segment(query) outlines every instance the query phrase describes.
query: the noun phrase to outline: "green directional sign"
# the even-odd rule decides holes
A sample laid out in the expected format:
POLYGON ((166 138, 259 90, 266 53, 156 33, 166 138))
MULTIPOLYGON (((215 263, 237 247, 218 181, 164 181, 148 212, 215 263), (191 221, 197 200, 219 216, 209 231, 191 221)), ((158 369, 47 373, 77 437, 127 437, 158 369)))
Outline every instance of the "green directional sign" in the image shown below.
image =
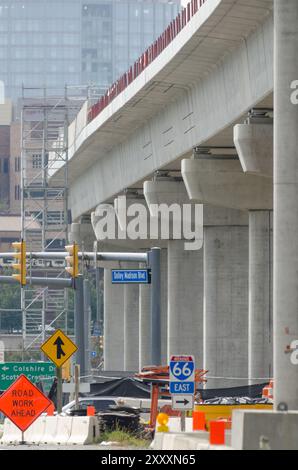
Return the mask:
POLYGON ((41 381, 44 387, 44 392, 49 390, 56 375, 56 370, 55 365, 50 362, 7 362, 5 363, 0 363, 0 390, 5 391, 20 375, 24 374, 31 382, 35 384, 41 381))

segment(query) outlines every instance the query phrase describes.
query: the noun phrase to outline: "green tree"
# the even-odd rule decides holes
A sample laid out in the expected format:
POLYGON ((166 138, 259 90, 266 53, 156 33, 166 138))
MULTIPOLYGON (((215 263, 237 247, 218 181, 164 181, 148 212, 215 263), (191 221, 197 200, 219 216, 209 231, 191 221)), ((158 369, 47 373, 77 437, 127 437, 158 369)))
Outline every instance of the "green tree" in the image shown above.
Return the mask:
MULTIPOLYGON (((0 330, 5 331, 21 330, 22 326, 21 305, 21 287, 17 284, 6 284, 0 283, 0 330)), ((2 275, 11 275, 11 271, 8 269, 2 269, 1 272, 2 275)))

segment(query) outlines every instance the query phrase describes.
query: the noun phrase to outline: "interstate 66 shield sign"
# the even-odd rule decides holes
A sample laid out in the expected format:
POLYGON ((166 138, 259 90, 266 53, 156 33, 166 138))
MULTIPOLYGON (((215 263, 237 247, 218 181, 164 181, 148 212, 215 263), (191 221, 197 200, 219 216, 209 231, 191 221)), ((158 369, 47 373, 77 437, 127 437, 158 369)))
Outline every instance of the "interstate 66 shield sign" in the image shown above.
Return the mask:
POLYGON ((170 393, 173 395, 179 395, 177 394, 186 395, 191 394, 192 396, 195 392, 195 364, 193 356, 179 355, 172 355, 170 362, 170 393))

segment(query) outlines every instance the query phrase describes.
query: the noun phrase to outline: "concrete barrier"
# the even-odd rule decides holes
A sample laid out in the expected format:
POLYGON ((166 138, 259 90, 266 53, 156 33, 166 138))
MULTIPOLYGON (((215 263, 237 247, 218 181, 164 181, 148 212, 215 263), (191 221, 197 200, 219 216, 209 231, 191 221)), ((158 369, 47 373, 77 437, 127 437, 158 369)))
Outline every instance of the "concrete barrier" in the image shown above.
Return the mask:
POLYGON ((57 425, 56 436, 54 437, 53 444, 67 444, 70 438, 72 431, 73 417, 58 416, 57 425))
MULTIPOLYGON (((99 425, 96 417, 76 417, 54 416, 41 416, 32 424, 24 434, 24 441, 29 444, 43 444, 84 445, 93 443, 99 435, 99 425)), ((22 441, 22 433, 7 417, 4 422, 2 439, 0 441, 1 444, 16 444, 22 441)))
POLYGON ((246 410, 234 410, 232 417, 232 447, 236 450, 298 450, 298 444, 297 437, 298 433, 298 411, 278 412, 280 411, 246 410))
POLYGON ((55 441, 57 433, 58 420, 58 416, 47 416, 45 420, 45 428, 44 433, 40 441, 40 443, 47 444, 51 444, 55 443, 55 441))
POLYGON ((72 423, 71 434, 69 439, 67 443, 73 445, 79 444, 83 445, 88 444, 92 444, 99 435, 99 427, 97 418, 91 416, 85 417, 73 417, 72 423))
POLYGON ((46 425, 46 416, 41 416, 32 424, 24 434, 24 441, 29 443, 36 444, 43 442, 43 438, 45 433, 46 425))
POLYGON ((156 433, 152 446, 153 450, 233 450, 228 446, 214 446, 209 444, 209 433, 205 432, 196 432, 192 433, 156 433))
POLYGON ((19 428, 12 423, 8 418, 5 418, 4 423, 3 430, 3 434, 0 443, 3 444, 13 444, 18 443, 22 441, 22 433, 19 428))

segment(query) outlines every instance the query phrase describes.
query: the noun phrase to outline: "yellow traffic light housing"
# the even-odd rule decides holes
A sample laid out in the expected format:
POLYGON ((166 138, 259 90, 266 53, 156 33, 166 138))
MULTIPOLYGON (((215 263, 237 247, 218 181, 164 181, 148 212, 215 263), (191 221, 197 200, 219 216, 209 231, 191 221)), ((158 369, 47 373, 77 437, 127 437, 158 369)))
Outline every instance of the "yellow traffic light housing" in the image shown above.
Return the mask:
POLYGON ((14 257, 15 261, 15 263, 11 265, 14 270, 18 271, 18 274, 13 274, 12 277, 18 281, 21 285, 21 286, 25 286, 26 284, 26 244, 27 243, 22 240, 21 242, 16 242, 12 243, 12 246, 15 251, 14 257))
POLYGON ((66 251, 70 254, 65 258, 66 262, 66 270, 70 275, 73 279, 74 278, 78 277, 79 273, 79 263, 78 250, 78 246, 75 242, 74 244, 66 246, 66 251))

